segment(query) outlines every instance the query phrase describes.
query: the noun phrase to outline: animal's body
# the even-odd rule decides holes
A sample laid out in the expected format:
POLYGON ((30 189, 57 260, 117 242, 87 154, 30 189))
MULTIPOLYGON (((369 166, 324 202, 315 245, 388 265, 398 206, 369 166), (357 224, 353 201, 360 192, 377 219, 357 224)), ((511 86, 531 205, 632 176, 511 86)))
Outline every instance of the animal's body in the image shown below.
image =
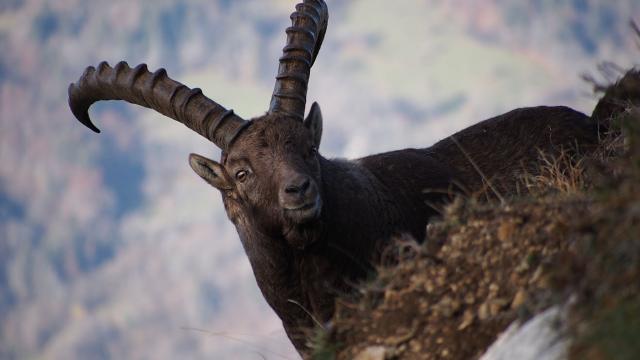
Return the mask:
MULTIPOLYGON (((399 150, 349 161, 326 159, 317 152, 322 134, 322 116, 316 103, 303 121, 306 98, 306 82, 323 38, 328 16, 326 6, 321 0, 306 0, 292 16, 293 26, 287 30, 288 38, 282 57, 270 109, 265 115, 246 122, 200 93, 168 78, 163 69, 152 74, 142 65, 132 69, 122 62, 113 69, 105 63, 87 69, 78 82, 69 87, 69 101, 72 111, 81 122, 96 131, 86 111, 97 100, 120 99, 154 109, 181 122, 223 149, 222 159, 218 162, 194 154, 190 155, 190 164, 196 173, 221 192, 227 215, 235 225, 259 286, 266 300, 282 320, 286 332, 299 351, 306 351, 306 329, 331 318, 336 295, 351 292, 355 284, 366 276, 393 235, 409 234, 420 241, 424 239, 426 224, 437 212, 434 206, 449 201, 451 194, 459 192, 472 193, 484 190, 489 180, 503 196, 514 194, 517 177, 525 171, 536 172, 540 150, 552 154, 560 149, 589 148, 597 144, 599 130, 611 115, 621 109, 619 105, 609 106, 610 97, 604 96, 596 116, 590 117, 565 107, 541 107, 521 109, 481 122, 427 148, 399 150)), ((627 81, 638 81, 638 73, 629 73, 627 81)), ((638 94, 625 94, 623 98, 638 100, 638 94)))

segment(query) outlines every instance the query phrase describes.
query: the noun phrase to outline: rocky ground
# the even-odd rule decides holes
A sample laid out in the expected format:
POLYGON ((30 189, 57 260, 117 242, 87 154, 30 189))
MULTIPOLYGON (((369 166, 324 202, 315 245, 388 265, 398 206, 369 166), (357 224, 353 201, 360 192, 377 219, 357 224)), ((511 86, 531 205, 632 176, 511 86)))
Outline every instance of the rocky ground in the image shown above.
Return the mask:
POLYGON ((379 268, 378 277, 363 287, 359 299, 339 300, 334 320, 328 328, 319 330, 315 342, 315 359, 330 359, 466 359, 478 358, 515 319, 525 320, 555 304, 571 303, 567 336, 571 338, 570 357, 574 359, 630 359, 640 357, 640 285, 640 118, 638 111, 625 114, 621 120, 624 136, 609 136, 597 153, 585 158, 547 158, 540 175, 523 179, 523 196, 504 202, 478 202, 471 199, 459 199, 446 209, 441 221, 429 226, 427 243, 422 247, 407 239, 398 239, 392 252, 400 258, 397 265, 379 268))

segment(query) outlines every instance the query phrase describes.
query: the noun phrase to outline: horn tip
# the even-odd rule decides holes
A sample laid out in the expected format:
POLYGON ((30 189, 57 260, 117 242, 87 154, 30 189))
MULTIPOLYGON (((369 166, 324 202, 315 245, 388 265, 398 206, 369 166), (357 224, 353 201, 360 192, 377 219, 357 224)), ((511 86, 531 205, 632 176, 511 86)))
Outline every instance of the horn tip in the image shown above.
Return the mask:
POLYGON ((79 114, 75 112, 74 111, 74 115, 78 121, 94 132, 96 133, 100 133, 102 131, 94 125, 89 116, 88 111, 85 111, 79 114))
POLYGON ((89 113, 85 111, 84 113, 79 116, 75 114, 74 114, 78 120, 80 122, 95 133, 101 133, 101 130, 94 125, 91 120, 88 114, 89 113))
POLYGON ((91 123, 90 119, 85 125, 90 129, 96 133, 101 133, 101 130, 91 123))
POLYGON ((102 131, 94 125, 89 116, 87 111, 81 112, 83 113, 78 114, 74 111, 74 115, 78 121, 94 132, 96 133, 100 133, 102 131))
POLYGON ((78 121, 96 133, 100 133, 101 132, 92 122, 88 113, 88 106, 83 106, 83 102, 75 97, 77 87, 75 83, 71 83, 68 88, 68 93, 69 97, 68 101, 71 111, 78 121))

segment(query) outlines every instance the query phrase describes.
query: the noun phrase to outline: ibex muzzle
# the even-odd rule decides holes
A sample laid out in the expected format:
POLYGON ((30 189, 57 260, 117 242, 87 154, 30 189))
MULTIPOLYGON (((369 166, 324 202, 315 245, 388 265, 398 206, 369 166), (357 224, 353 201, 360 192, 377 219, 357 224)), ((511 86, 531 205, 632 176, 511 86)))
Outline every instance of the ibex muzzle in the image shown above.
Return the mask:
POLYGON ((297 223, 304 223, 316 219, 320 214, 322 206, 322 202, 316 181, 307 175, 296 173, 292 173, 284 177, 287 178, 280 189, 279 194, 279 201, 286 217, 297 223))

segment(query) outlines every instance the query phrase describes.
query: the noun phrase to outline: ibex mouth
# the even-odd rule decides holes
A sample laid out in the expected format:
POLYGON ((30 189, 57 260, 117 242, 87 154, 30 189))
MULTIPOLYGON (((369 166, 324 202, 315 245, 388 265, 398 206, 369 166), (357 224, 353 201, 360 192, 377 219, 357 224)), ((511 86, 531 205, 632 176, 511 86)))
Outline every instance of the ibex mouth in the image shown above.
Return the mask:
POLYGON ((312 202, 306 203, 299 206, 293 207, 284 207, 285 215, 292 220, 299 223, 307 222, 318 218, 321 212, 322 202, 320 196, 317 196, 312 202))
POLYGON ((313 208, 317 206, 317 200, 314 202, 302 205, 298 207, 287 207, 284 209, 290 211, 294 211, 307 210, 313 208))

